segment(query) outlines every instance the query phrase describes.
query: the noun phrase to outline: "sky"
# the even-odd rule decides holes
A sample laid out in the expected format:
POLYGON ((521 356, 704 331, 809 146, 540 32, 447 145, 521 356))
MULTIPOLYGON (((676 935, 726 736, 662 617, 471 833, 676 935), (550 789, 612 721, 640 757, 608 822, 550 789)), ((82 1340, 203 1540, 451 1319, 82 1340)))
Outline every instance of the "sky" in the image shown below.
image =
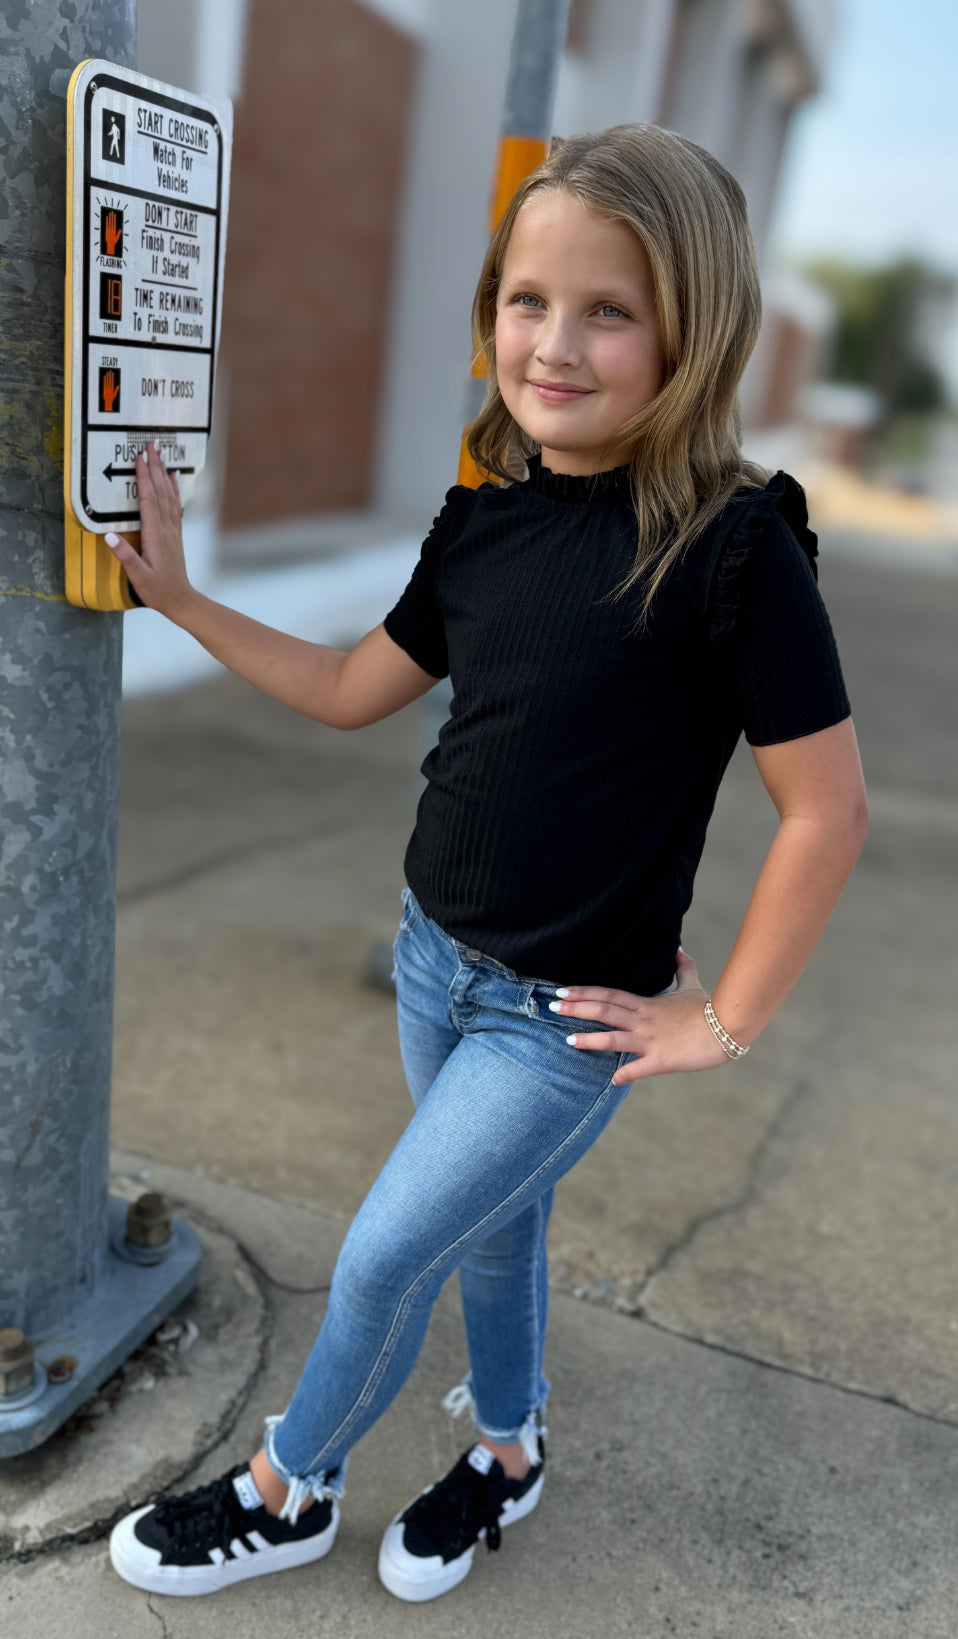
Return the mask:
POLYGON ((836 25, 821 95, 805 103, 796 114, 786 155, 772 233, 781 251, 799 258, 825 251, 872 263, 914 251, 944 270, 958 272, 958 3, 954 0, 833 0, 836 25))

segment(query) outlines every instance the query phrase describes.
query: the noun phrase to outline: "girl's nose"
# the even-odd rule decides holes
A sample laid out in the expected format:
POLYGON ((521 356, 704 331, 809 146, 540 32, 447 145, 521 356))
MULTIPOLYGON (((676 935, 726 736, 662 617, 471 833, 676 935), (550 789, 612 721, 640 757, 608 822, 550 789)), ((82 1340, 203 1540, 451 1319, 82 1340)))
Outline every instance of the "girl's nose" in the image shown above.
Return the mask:
POLYGON ((542 365, 555 367, 575 365, 579 358, 579 349, 573 325, 559 316, 550 316, 538 331, 536 342, 536 358, 542 365))

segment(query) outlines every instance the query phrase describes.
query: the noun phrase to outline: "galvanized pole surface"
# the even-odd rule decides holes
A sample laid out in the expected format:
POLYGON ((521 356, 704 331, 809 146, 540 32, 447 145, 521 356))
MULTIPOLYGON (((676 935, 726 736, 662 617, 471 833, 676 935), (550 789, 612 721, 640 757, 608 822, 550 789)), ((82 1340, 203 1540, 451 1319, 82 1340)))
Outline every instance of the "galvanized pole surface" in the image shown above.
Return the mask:
MULTIPOLYGON (((521 180, 540 164, 548 152, 559 72, 567 31, 571 0, 519 0, 517 9, 490 210, 489 232, 494 231, 521 180)), ((485 372, 482 360, 473 361, 467 417, 471 421, 479 413, 485 393, 485 372)), ((484 479, 462 442, 457 482, 476 488, 484 479)))
POLYGON ((552 134, 552 121, 560 63, 567 33, 570 0, 519 0, 504 107, 502 134, 532 137, 548 142, 552 134))
POLYGON ((97 55, 131 67, 135 60, 135 0, 1 0, 3 80, 0 90, 0 653, 0 1332, 7 1361, 17 1355, 16 1330, 38 1345, 33 1371, 0 1377, 0 1456, 39 1442, 66 1415, 85 1381, 87 1394, 137 1340, 157 1304, 145 1284, 132 1291, 139 1268, 128 1260, 117 1282, 111 1241, 118 1209, 108 1202, 107 1184, 113 989, 119 713, 123 615, 82 612, 65 603, 63 583, 63 399, 66 81, 79 60, 97 55), (52 1404, 42 1364, 42 1338, 67 1338, 71 1384, 52 1404))

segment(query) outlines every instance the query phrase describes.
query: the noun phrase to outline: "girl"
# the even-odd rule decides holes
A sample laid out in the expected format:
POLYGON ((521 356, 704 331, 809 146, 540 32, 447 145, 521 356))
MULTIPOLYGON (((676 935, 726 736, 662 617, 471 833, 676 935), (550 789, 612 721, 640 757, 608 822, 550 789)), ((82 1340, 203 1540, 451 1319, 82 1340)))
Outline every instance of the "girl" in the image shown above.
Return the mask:
POLYGON ((853 729, 828 619, 817 591, 802 490, 781 472, 770 479, 740 456, 735 392, 760 324, 757 276, 743 198, 737 183, 701 148, 654 126, 627 126, 561 143, 520 187, 490 245, 475 298, 474 322, 490 380, 486 405, 469 432, 474 459, 501 482, 450 490, 405 593, 383 622, 347 654, 284 636, 215 604, 190 588, 183 564, 178 493, 155 448, 139 459, 143 552, 107 536, 138 593, 251 683, 321 722, 351 730, 395 712, 450 674, 455 690, 450 717, 423 766, 428 780, 405 861, 404 909, 394 950, 400 1047, 416 1113, 352 1225, 335 1270, 326 1319, 285 1415, 271 1419, 265 1448, 211 1486, 134 1513, 115 1528, 110 1551, 120 1575, 148 1590, 191 1595, 323 1556, 334 1543, 348 1451, 395 1397, 418 1355, 432 1304, 447 1276, 459 1269, 471 1372, 445 1403, 471 1409, 479 1438, 453 1469, 390 1524, 380 1552, 380 1578, 400 1599, 428 1600, 463 1580, 480 1536, 497 1548, 500 1528, 531 1512, 543 1491, 547 1226, 554 1184, 597 1138, 634 1082, 651 1075, 710 1068, 743 1056, 796 981, 822 933, 865 835, 865 800, 853 729), (718 784, 743 730, 781 820, 727 963, 709 995, 678 941, 718 784))

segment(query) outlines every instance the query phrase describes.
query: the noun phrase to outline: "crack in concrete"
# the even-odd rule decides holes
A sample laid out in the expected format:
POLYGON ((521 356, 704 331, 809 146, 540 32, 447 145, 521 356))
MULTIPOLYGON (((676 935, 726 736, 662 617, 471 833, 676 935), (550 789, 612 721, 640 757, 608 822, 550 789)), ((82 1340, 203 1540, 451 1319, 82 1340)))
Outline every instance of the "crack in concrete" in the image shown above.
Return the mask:
POLYGON ((302 1286, 287 1283, 270 1273, 253 1250, 232 1230, 227 1228, 205 1209, 194 1202, 167 1189, 163 1194, 168 1204, 195 1223, 228 1236, 265 1283, 279 1291, 293 1295, 315 1295, 327 1293, 331 1290, 331 1280, 316 1285, 302 1286))
POLYGON ((637 1292, 638 1313, 644 1317, 646 1313, 642 1301, 653 1280, 665 1271, 678 1255, 686 1249, 707 1226, 742 1212, 758 1197, 762 1184, 762 1171, 769 1151, 794 1110, 814 1089, 815 1083, 805 1077, 800 1077, 784 1096, 750 1157, 743 1186, 737 1195, 728 1201, 707 1209, 694 1216, 676 1238, 666 1246, 649 1268, 637 1292))
POLYGON ((156 1610, 152 1602, 153 1595, 149 1594, 147 1600, 147 1608, 154 1617, 159 1621, 163 1631, 164 1639, 170 1639, 169 1631, 167 1627, 165 1619, 161 1613, 156 1610))
MULTIPOLYGON (((757 1199, 763 1184, 763 1168, 770 1149, 795 1110, 815 1088, 816 1083, 804 1075, 792 1082, 750 1156, 742 1189, 731 1200, 706 1210, 694 1216, 673 1242, 666 1246, 647 1271, 636 1294, 637 1314, 643 1318, 649 1318, 641 1301, 654 1279, 666 1270, 679 1254, 687 1248, 707 1225, 742 1212, 757 1199)), ((838 1013, 830 1012, 815 1041, 808 1046, 808 1054, 820 1056, 835 1038, 840 1027, 838 1013)))

